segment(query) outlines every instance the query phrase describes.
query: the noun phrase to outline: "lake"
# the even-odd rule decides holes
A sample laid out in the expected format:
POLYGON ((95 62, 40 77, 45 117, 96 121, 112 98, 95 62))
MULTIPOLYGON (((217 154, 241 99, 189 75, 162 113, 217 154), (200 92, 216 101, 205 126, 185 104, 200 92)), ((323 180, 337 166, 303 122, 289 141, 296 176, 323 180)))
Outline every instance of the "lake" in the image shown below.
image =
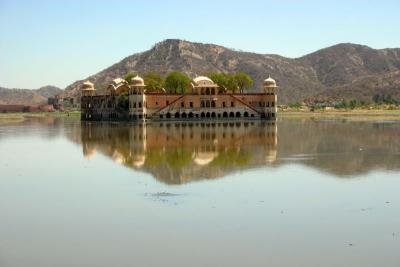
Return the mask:
POLYGON ((371 120, 363 122, 334 119, 281 118, 276 123, 251 121, 211 122, 154 122, 144 125, 121 123, 81 123, 78 119, 45 117, 0 124, 0 267, 107 266, 400 266, 400 122, 371 120))

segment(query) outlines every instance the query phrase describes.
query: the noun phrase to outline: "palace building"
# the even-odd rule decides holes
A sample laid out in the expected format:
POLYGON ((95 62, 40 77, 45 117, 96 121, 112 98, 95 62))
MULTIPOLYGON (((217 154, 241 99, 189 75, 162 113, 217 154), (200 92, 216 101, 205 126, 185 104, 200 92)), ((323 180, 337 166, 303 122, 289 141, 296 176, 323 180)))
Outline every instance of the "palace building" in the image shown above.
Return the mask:
POLYGON ((84 82, 82 86, 81 107, 81 116, 82 120, 127 120, 131 121, 142 120, 166 120, 209 119, 228 119, 241 118, 275 120, 277 111, 277 96, 276 92, 277 86, 276 81, 270 77, 264 80, 262 92, 256 93, 235 93, 221 88, 209 78, 204 76, 199 76, 192 80, 190 93, 184 93, 146 92, 146 88, 145 81, 140 77, 136 76, 129 83, 123 79, 119 78, 115 79, 106 89, 105 93, 101 94, 97 94, 93 83, 89 81, 84 82), (121 99, 121 95, 127 96, 127 99, 121 99))

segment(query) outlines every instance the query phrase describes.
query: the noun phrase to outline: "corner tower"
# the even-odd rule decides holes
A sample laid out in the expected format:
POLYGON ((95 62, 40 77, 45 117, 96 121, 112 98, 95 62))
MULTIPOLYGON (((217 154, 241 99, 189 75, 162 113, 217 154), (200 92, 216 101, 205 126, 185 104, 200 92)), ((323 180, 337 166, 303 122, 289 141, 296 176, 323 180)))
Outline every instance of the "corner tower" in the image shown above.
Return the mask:
POLYGON ((94 108, 93 95, 94 97, 95 91, 94 85, 91 81, 86 81, 82 84, 81 89, 82 90, 81 97, 81 119, 84 120, 93 120, 94 108))
POLYGON ((277 110, 277 96, 276 91, 278 87, 276 81, 272 78, 269 76, 268 78, 264 80, 263 85, 264 92, 267 96, 268 101, 267 102, 265 113, 265 117, 268 118, 276 118, 277 110))
POLYGON ((129 114, 131 119, 145 119, 147 114, 146 106, 145 87, 144 81, 142 77, 137 76, 131 79, 129 86, 130 87, 129 92, 129 114))

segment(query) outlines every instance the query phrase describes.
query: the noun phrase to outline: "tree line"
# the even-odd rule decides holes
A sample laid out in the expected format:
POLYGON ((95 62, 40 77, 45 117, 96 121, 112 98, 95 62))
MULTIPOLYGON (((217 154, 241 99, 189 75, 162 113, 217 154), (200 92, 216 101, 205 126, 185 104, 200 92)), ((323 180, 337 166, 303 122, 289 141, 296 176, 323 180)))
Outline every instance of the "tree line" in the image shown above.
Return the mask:
MULTIPOLYGON (((178 93, 185 93, 190 92, 191 85, 191 78, 182 72, 174 71, 165 76, 163 76, 157 73, 152 72, 144 73, 142 76, 145 82, 147 92, 155 92, 178 93)), ((209 72, 204 74, 220 87, 220 92, 227 91, 238 92, 242 93, 246 90, 250 89, 253 85, 253 81, 251 77, 247 74, 243 72, 228 73, 216 72, 209 72)), ((138 74, 134 73, 129 73, 124 78, 128 83, 138 74)))

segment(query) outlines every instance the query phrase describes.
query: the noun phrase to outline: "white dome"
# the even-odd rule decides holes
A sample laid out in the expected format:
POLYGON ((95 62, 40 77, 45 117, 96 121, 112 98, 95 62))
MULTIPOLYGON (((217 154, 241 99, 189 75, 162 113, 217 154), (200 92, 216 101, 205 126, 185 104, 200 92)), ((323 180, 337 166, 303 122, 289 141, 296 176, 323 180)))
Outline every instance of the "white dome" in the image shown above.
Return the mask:
POLYGON ((263 83, 265 87, 277 87, 276 82, 276 81, 269 76, 268 78, 264 80, 264 83, 263 83))
POLYGON ((145 162, 145 155, 138 155, 133 158, 132 163, 133 166, 138 168, 143 166, 145 162))
POLYGON ((211 79, 205 76, 199 76, 193 79, 193 80, 196 84, 202 82, 209 82, 214 83, 211 79))
POLYGON ((132 78, 130 83, 135 86, 144 86, 144 82, 143 78, 142 78, 137 75, 138 76, 136 76, 133 78, 132 78))
POLYGON ((113 153, 112 158, 114 161, 115 162, 119 164, 121 164, 125 163, 126 160, 125 159, 124 155, 121 153, 117 151, 113 151, 115 152, 113 153))
POLYGON ((199 152, 194 159, 194 162, 198 165, 206 165, 212 162, 218 154, 214 152, 199 152))
POLYGON ((82 86, 82 90, 94 90, 94 85, 93 83, 89 81, 85 81, 82 86))

